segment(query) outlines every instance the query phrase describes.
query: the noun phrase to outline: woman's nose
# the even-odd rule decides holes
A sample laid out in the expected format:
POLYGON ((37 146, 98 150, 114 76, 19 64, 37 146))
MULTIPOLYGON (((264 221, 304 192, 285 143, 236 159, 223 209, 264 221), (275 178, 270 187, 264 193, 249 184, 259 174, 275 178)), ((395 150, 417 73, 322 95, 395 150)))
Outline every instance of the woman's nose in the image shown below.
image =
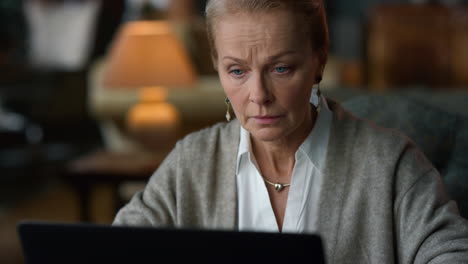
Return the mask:
POLYGON ((263 78, 259 76, 251 79, 251 82, 249 86, 250 90, 249 98, 250 102, 257 104, 262 105, 268 104, 272 102, 273 98, 272 94, 266 82, 263 78))

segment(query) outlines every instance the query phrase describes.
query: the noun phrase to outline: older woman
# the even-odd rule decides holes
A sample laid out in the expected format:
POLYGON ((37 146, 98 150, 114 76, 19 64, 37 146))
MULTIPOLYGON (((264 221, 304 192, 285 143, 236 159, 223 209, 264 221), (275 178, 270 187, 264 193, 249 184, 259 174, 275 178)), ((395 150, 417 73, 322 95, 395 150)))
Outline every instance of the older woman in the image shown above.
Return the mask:
POLYGON ((458 215, 456 204, 448 199, 437 172, 420 151, 406 138, 396 131, 383 129, 351 115, 333 101, 322 97, 313 86, 319 83, 327 60, 328 44, 328 33, 322 0, 213 0, 208 2, 206 10, 214 63, 227 96, 228 106, 232 106, 237 119, 191 134, 179 142, 150 180, 144 191, 137 194, 117 215, 114 224, 165 226, 303 233, 319 233, 324 241, 327 259, 331 263, 385 263, 389 262, 410 263, 447 263, 468 261, 468 223, 458 215))

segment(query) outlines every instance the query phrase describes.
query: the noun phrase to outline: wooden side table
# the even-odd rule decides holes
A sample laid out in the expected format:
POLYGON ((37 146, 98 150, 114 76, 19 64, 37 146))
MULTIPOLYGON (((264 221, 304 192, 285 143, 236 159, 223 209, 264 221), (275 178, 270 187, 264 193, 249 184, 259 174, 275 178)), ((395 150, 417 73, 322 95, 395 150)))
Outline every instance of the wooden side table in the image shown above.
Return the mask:
POLYGON ((79 197, 80 205, 80 221, 87 222, 91 221, 90 207, 91 197, 91 191, 96 184, 107 184, 112 186, 115 212, 122 206, 123 201, 119 194, 119 187, 124 182, 146 182, 152 174, 162 162, 167 153, 156 153, 152 154, 144 153, 121 153, 99 150, 72 161, 66 167, 63 177, 76 190, 79 197))

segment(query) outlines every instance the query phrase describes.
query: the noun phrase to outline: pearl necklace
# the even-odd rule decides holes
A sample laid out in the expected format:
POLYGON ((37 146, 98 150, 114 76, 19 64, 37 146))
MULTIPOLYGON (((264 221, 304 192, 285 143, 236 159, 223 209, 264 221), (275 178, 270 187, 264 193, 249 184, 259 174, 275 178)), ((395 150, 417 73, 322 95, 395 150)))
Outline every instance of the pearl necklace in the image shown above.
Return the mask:
POLYGON ((289 184, 278 183, 274 183, 269 181, 262 176, 263 180, 267 183, 273 186, 274 186, 275 189, 279 192, 281 192, 285 187, 289 187, 290 186, 290 182, 289 184))

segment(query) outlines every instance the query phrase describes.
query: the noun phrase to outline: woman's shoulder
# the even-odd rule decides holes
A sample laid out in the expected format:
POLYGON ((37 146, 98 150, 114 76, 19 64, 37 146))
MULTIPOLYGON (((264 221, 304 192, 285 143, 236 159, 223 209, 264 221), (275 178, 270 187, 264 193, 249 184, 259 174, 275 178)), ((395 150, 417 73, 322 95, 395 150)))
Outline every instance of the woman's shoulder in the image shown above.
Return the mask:
POLYGON ((369 163, 379 164, 382 166, 386 165, 390 167, 399 166, 401 170, 406 167, 414 172, 418 171, 422 172, 434 169, 431 163, 411 139, 398 129, 382 127, 369 120, 356 116, 342 107, 335 101, 330 104, 334 115, 332 133, 331 137, 339 141, 336 146, 349 149, 361 162, 365 161, 369 163))
POLYGON ((197 131, 190 133, 178 141, 176 145, 175 150, 181 158, 194 159, 206 159, 215 158, 215 155, 220 155, 220 154, 234 151, 238 145, 240 129, 240 124, 236 119, 230 122, 221 122, 197 131))
MULTIPOLYGON (((342 108, 338 103, 332 103, 331 108, 334 114, 327 157, 327 167, 334 171, 338 168, 343 173, 347 174, 349 180, 359 183, 364 187, 374 189, 377 196, 382 191, 379 186, 397 191, 397 199, 416 183, 431 173, 438 175, 434 167, 421 150, 404 134, 396 129, 380 127, 371 121, 356 116, 342 108), (371 187, 373 183, 377 185, 371 187)), ((342 181, 342 174, 338 174, 335 178, 342 181)))
POLYGON ((233 139, 240 136, 239 135, 240 128, 239 123, 236 119, 230 122, 220 122, 213 125, 191 133, 185 136, 185 137, 178 141, 178 144, 186 146, 189 145, 212 145, 217 143, 221 138, 228 139, 233 139))
POLYGON ((331 109, 334 114, 332 132, 336 135, 332 136, 342 138, 346 141, 353 143, 351 144, 363 147, 380 148, 399 149, 404 148, 409 145, 414 145, 413 141, 402 132, 394 128, 383 127, 370 120, 363 118, 357 116, 343 108, 340 104, 330 99, 328 103, 331 109))

